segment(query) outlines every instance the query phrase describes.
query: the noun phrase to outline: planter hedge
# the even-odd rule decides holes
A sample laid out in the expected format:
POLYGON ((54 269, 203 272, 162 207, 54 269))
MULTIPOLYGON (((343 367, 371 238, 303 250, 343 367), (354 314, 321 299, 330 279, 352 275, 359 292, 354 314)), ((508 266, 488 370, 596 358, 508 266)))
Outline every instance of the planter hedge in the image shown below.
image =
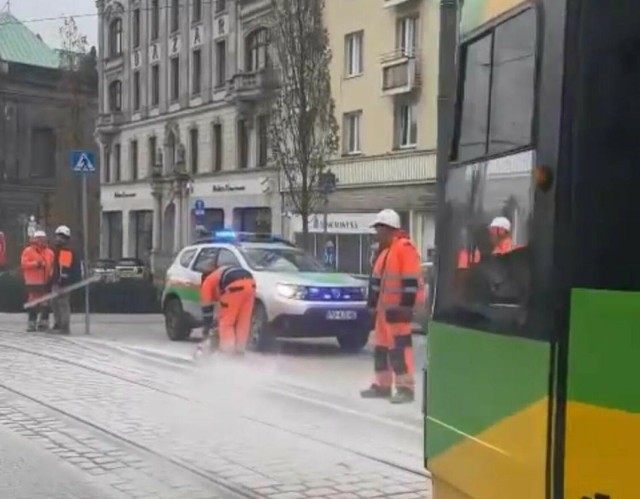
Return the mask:
MULTIPOLYGON (((121 280, 113 283, 99 282, 91 285, 90 302, 91 311, 95 313, 116 314, 129 314, 160 313, 159 291, 150 280, 121 280)), ((12 313, 23 311, 23 305, 26 300, 26 292, 22 278, 13 274, 5 274, 0 277, 0 312, 12 313)), ((84 308, 84 290, 81 289, 72 293, 71 300, 73 312, 82 312, 84 308)))

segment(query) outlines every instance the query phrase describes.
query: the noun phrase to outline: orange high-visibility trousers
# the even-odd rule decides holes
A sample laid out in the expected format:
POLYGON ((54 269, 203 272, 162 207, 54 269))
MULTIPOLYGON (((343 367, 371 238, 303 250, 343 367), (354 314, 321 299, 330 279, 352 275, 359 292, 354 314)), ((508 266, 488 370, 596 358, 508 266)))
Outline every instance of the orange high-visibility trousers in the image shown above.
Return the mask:
POLYGON ((220 340, 220 350, 228 352, 234 350, 243 352, 245 350, 249 338, 251 326, 251 321, 255 299, 255 280, 247 278, 235 281, 231 284, 222 292, 218 309, 218 325, 220 340))
POLYGON ((384 311, 378 311, 376 317, 374 335, 374 360, 375 384, 385 388, 391 388, 395 384, 396 388, 405 388, 413 390, 415 385, 411 327, 410 323, 388 323, 384 311))

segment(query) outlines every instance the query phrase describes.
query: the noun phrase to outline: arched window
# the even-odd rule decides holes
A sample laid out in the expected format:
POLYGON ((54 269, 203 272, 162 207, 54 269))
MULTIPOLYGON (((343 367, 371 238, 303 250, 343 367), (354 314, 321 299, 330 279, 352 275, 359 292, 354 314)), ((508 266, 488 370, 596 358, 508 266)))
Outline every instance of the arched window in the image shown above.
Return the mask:
POLYGON ((247 72, 257 71, 263 69, 268 65, 269 59, 268 51, 269 43, 269 35, 268 30, 264 28, 261 28, 249 34, 246 39, 246 57, 245 68, 247 72))
POLYGON ((109 88, 109 111, 120 111, 122 107, 122 84, 120 80, 115 80, 110 83, 109 88))
POLYGON ((123 50, 123 24, 121 18, 115 18, 109 25, 109 56, 116 56, 122 54, 123 50))

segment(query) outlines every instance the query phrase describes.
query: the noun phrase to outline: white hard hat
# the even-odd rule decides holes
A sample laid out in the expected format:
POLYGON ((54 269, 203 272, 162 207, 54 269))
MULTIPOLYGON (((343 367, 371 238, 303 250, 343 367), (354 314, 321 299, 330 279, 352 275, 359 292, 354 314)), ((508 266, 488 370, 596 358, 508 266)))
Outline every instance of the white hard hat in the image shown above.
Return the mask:
POLYGON ((42 230, 36 230, 33 234, 33 238, 45 238, 47 237, 46 233, 42 230))
POLYGON ((377 214, 375 220, 371 223, 370 227, 374 227, 377 225, 382 225, 397 229, 401 229, 401 223, 399 214, 395 211, 391 209, 384 209, 377 214))
POLYGON ((489 228, 499 228, 503 229, 508 232, 512 231, 511 230, 511 222, 505 217, 497 217, 492 220, 492 221, 489 226, 489 228))
POLYGON ((71 232, 70 228, 64 225, 60 225, 55 231, 56 236, 57 235, 61 235, 70 238, 71 236, 71 232))

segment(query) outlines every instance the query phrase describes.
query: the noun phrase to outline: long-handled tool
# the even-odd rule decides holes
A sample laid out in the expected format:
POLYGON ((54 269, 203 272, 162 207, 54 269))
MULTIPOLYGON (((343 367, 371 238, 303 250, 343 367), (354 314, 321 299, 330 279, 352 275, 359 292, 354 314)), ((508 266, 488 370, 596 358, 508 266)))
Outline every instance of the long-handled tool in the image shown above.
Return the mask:
POLYGON ((60 289, 54 292, 48 293, 39 298, 24 304, 23 308, 26 309, 32 308, 45 302, 49 301, 58 297, 89 285, 102 279, 102 276, 96 275, 84 280, 77 283, 60 289))

